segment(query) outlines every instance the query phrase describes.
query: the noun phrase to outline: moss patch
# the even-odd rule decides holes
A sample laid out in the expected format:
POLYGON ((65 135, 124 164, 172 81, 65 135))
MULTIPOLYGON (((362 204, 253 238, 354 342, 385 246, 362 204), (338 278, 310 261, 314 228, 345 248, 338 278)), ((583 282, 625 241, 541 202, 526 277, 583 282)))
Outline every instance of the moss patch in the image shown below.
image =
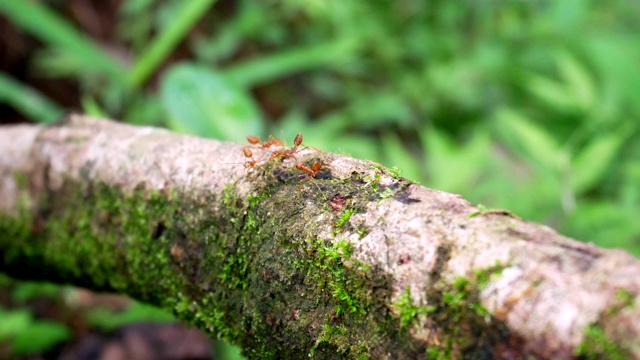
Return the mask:
POLYGON ((617 343, 607 335, 605 331, 600 324, 611 321, 615 322, 615 316, 625 309, 630 308, 635 306, 635 300, 633 295, 628 290, 620 288, 616 292, 614 300, 607 310, 603 312, 600 320, 586 327, 583 333, 583 340, 574 350, 574 355, 582 357, 586 359, 626 359, 632 355, 626 353, 626 351, 621 344, 617 343))
POLYGON ((438 284, 430 289, 427 295, 428 304, 433 306, 427 321, 427 327, 438 328, 430 336, 426 356, 430 359, 470 358, 486 359, 500 358, 502 352, 508 352, 510 348, 517 348, 522 342, 520 338, 509 333, 505 324, 498 320, 490 317, 489 313, 482 305, 479 298, 479 292, 486 284, 491 275, 500 273, 504 267, 500 264, 484 269, 475 270, 470 277, 458 277, 449 282, 441 279, 438 284))
POLYGON ((400 319, 400 325, 401 329, 405 329, 415 324, 419 315, 427 315, 433 312, 437 309, 435 306, 418 306, 414 304, 411 299, 410 287, 407 287, 404 293, 397 298, 394 302, 394 308, 400 319))
POLYGON ((350 179, 338 180, 325 176, 300 181, 296 170, 277 168, 269 170, 273 176, 263 177, 270 183, 262 189, 272 194, 257 210, 257 217, 263 219, 262 228, 269 235, 262 243, 262 248, 254 262, 260 269, 251 275, 252 286, 248 289, 258 301, 252 302, 247 310, 253 316, 246 331, 270 344, 287 344, 278 348, 277 355, 281 358, 306 358, 309 354, 315 358, 374 358, 383 356, 385 349, 394 349, 398 325, 384 304, 390 303, 390 281, 378 271, 351 258, 351 244, 339 238, 341 232, 354 230, 349 222, 351 215, 365 207, 372 196, 362 189, 365 183, 356 175, 350 179), (349 199, 348 204, 341 212, 334 212, 328 202, 339 195, 349 199), (321 229, 338 237, 329 239, 317 237, 321 229))
POLYGON ((580 345, 575 349, 574 354, 589 360, 604 359, 617 360, 621 360, 629 358, 615 343, 608 338, 602 328, 594 324, 587 327, 584 332, 584 339, 580 345))

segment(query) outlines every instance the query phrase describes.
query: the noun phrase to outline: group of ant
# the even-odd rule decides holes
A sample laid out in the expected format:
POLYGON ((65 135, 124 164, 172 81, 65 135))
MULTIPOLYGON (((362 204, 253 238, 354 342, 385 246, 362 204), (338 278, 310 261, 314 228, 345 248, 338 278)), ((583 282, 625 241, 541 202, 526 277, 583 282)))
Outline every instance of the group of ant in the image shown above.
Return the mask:
POLYGON ((247 140, 250 144, 255 145, 262 149, 267 149, 273 147, 278 149, 272 151, 267 160, 257 160, 253 157, 253 153, 250 147, 244 146, 242 150, 245 157, 244 168, 251 171, 260 166, 258 162, 266 163, 270 161, 278 161, 283 162, 287 159, 291 159, 295 161, 295 166, 297 169, 305 172, 305 176, 301 180, 308 178, 315 178, 323 167, 323 162, 315 160, 310 167, 299 161, 296 156, 303 141, 303 135, 299 133, 295 136, 293 147, 288 148, 278 139, 270 134, 267 141, 261 142, 259 137, 251 135, 247 136, 247 140))

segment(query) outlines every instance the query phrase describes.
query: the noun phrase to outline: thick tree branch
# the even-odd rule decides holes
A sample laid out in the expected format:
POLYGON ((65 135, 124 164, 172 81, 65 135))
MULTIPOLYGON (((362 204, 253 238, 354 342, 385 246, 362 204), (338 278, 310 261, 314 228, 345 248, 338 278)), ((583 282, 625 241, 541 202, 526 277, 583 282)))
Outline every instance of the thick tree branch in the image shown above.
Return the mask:
MULTIPOLYGON (((314 178, 295 168, 292 159, 265 161, 246 172, 242 146, 175 134, 159 129, 131 126, 75 115, 53 126, 15 126, 0 128, 0 270, 17 277, 67 282, 95 289, 123 292, 173 311, 182 319, 242 346, 248 358, 417 358, 515 359, 530 356, 553 359, 607 356, 640 357, 640 311, 635 304, 640 290, 640 261, 622 251, 601 249, 563 237, 547 227, 523 221, 506 211, 483 211, 456 195, 428 189, 398 177, 378 165, 308 148, 295 155, 307 165, 321 159, 324 167, 314 178)), ((255 159, 268 159, 270 152, 254 148, 255 159)))

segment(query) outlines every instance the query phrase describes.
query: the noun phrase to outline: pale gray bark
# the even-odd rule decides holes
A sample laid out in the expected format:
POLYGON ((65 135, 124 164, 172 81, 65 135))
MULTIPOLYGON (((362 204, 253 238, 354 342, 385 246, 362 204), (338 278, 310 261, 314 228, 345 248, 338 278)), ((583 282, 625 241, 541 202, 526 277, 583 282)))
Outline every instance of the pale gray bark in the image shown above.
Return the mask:
MULTIPOLYGON (((561 236, 546 226, 524 221, 506 211, 482 211, 459 196, 412 184, 371 163, 311 149, 302 150, 296 161, 322 157, 325 177, 301 178, 290 159, 265 161, 265 166, 246 171, 241 145, 175 134, 155 128, 130 126, 76 115, 51 127, 28 125, 0 127, 0 230, 0 269, 16 276, 46 278, 95 288, 122 291, 177 312, 182 318, 243 346, 250 358, 292 356, 398 358, 456 357, 481 358, 546 358, 553 359, 615 357, 640 358, 640 311, 636 304, 640 290, 640 261, 621 250, 606 250, 561 236), (96 237, 85 241, 100 243, 103 229, 124 224, 125 220, 112 221, 119 209, 93 214, 89 225, 75 230, 57 229, 55 216, 66 202, 57 196, 69 196, 72 187, 88 187, 82 191, 92 194, 97 183, 126 195, 139 190, 164 195, 175 205, 170 220, 149 219, 149 237, 165 239, 167 260, 156 264, 152 258, 106 265, 90 263, 88 272, 69 269, 50 246, 51 236, 73 237, 83 228, 96 237), (156 288, 126 272, 118 282, 112 277, 101 278, 97 269, 117 273, 124 264, 134 270, 144 261, 150 268, 167 267, 168 271, 150 280, 159 284, 156 288), (242 273, 232 286, 219 277, 210 279, 200 269, 219 269, 201 258, 227 251, 220 259, 242 273), (234 216, 224 215, 230 203, 222 201, 231 187, 245 213, 242 227, 234 227, 234 216), (242 309, 219 308, 202 299, 210 295, 215 300, 241 296, 242 309), (358 206, 349 218, 332 200, 340 200, 339 194, 358 206), (201 239, 191 225, 205 221, 217 233, 201 239), (348 272, 357 282, 315 272, 332 271, 321 266, 334 263, 333 271, 348 272), (294 276, 282 267, 297 261, 310 265, 294 276), (249 225, 248 215, 261 225, 249 240, 242 237, 249 225), (251 208, 248 204, 269 185, 269 197, 251 208), (282 306, 263 300, 281 288, 282 306), (170 286, 162 282, 170 273, 181 274, 170 286), (295 180, 280 177, 279 171, 291 171, 295 180), (176 284, 183 287, 179 296, 162 292, 176 291, 176 284), (286 291, 299 291, 294 298, 287 298, 286 291), (329 276, 317 285, 312 282, 320 276, 329 276), (226 245, 234 249, 231 261, 226 245), (224 241, 211 246, 214 237, 224 241), (248 248, 233 248, 237 242, 248 248), (320 257, 320 267, 311 264, 320 257), (27 241, 30 248, 20 250, 27 241)), ((102 250, 124 259, 137 245, 134 239, 116 243, 102 242, 102 250)), ((255 159, 267 159, 270 153, 253 147, 255 159)), ((86 254, 65 246, 72 256, 86 254)), ((160 208, 153 215, 165 219, 160 208)), ((82 199, 75 199, 70 208, 82 203, 82 199)))

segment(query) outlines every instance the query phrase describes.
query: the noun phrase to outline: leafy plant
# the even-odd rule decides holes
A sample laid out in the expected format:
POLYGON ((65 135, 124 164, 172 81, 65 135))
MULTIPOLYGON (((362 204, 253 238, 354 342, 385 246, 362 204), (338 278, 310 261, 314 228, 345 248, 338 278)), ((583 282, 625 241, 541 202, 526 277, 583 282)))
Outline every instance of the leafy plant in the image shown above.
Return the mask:
POLYGON ((176 321, 173 316, 165 311, 152 306, 135 302, 123 312, 117 312, 104 308, 97 308, 90 310, 87 316, 87 323, 93 327, 106 331, 110 331, 126 325, 138 322, 153 322, 162 323, 176 321))
POLYGON ((12 353, 16 355, 25 355, 41 353, 50 349, 54 346, 70 338, 71 334, 68 328, 61 324, 53 321, 34 319, 30 311, 26 309, 21 309, 5 310, 0 307, 0 317, 2 320, 0 323, 0 343, 8 342, 12 353))
MULTIPOLYGON (((31 76, 62 79, 78 84, 83 112, 120 119, 130 123, 166 126, 174 130, 226 140, 243 141, 245 135, 276 135, 290 141, 298 131, 305 134, 305 144, 399 167, 405 177, 435 188, 458 193, 474 202, 510 210, 528 220, 546 222, 565 234, 606 247, 622 247, 640 257, 640 227, 635 217, 640 211, 640 150, 635 140, 640 132, 640 105, 638 101, 640 44, 637 40, 639 8, 635 2, 500 2, 426 1, 374 2, 347 0, 262 2, 246 0, 229 3, 200 0, 189 1, 123 0, 109 45, 126 51, 125 61, 119 60, 98 40, 88 36, 52 2, 0 1, 0 13, 16 28, 44 44, 27 65, 31 76)), ((71 104, 58 104, 30 83, 0 72, 0 101, 37 123, 54 121, 71 104)))

